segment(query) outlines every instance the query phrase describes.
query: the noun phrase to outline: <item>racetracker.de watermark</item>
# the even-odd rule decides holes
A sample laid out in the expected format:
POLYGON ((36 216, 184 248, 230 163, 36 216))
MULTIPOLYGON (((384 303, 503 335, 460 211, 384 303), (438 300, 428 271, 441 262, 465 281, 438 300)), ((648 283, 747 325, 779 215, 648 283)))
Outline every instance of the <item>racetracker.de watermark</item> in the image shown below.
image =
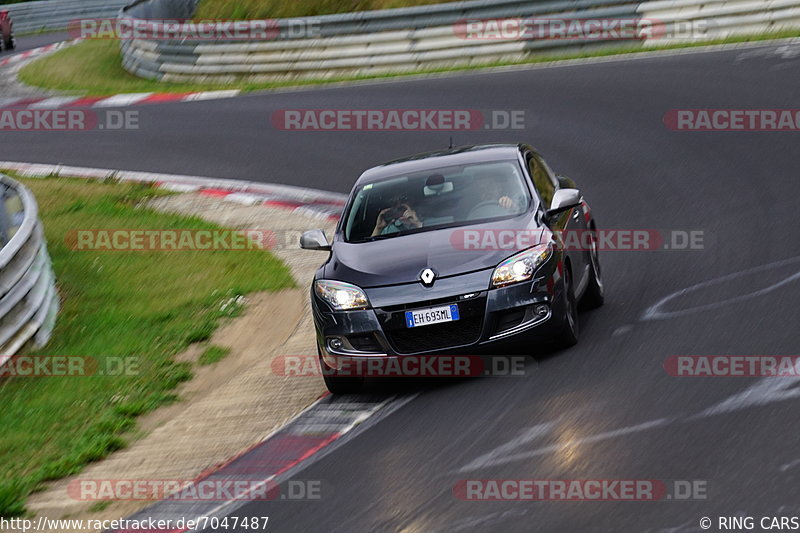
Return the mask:
POLYGON ((665 113, 662 120, 667 128, 674 131, 734 131, 761 132, 778 131, 782 132, 791 131, 800 131, 800 109, 672 109, 665 113))
POLYGON ((270 120, 273 127, 283 131, 455 131, 494 130, 525 130, 525 110, 519 110, 432 109, 282 109, 271 113, 270 120))
POLYGON ((461 378, 485 376, 492 377, 523 377, 527 375, 530 358, 525 356, 485 356, 430 355, 393 357, 377 356, 365 356, 360 357, 326 356, 326 362, 335 363, 336 369, 331 369, 325 364, 320 364, 318 355, 284 355, 274 358, 271 365, 273 374, 288 377, 318 377, 324 375, 371 378, 461 378))
POLYGON ((67 26, 69 37, 75 39, 156 40, 196 41, 269 41, 281 39, 317 38, 321 36, 321 21, 312 18, 235 20, 218 19, 195 21, 180 19, 146 19, 88 18, 71 20, 67 26))
POLYGON ((0 517, 0 530, 23 533, 35 531, 117 531, 123 533, 171 533, 189 531, 225 530, 238 531, 259 531, 266 530, 269 519, 267 516, 244 516, 228 515, 221 518, 214 516, 198 516, 194 518, 181 517, 164 519, 152 517, 110 519, 106 518, 49 518, 41 514, 36 518, 10 518, 0 517))
POLYGON ((108 131, 135 130, 139 129, 139 115, 137 110, 105 110, 101 111, 81 109, 22 109, 6 108, 0 110, 0 131, 53 131, 57 132, 103 130, 108 131))
POLYGON ((237 230, 215 229, 204 230, 150 229, 79 229, 68 231, 65 236, 65 243, 72 251, 112 251, 135 252, 166 251, 208 251, 231 250, 265 250, 277 248, 283 245, 278 239, 278 234, 270 230, 250 229, 237 230))
POLYGON ((71 481, 66 488, 70 499, 81 501, 195 501, 224 502, 236 500, 247 501, 293 500, 318 500, 322 498, 322 484, 320 480, 290 480, 280 484, 268 479, 216 479, 212 478, 197 480, 165 479, 79 479, 71 481))
POLYGON ((514 41, 561 40, 597 41, 611 41, 673 39, 677 38, 686 39, 701 38, 706 36, 712 23, 708 21, 685 21, 667 22, 650 18, 596 18, 542 17, 520 18, 468 18, 457 21, 453 28, 455 36, 465 40, 491 40, 514 41))
MULTIPOLYGON (((637 229, 606 229, 602 230, 570 230, 553 232, 552 237, 567 251, 587 251, 593 249, 605 251, 645 251, 668 250, 704 250, 704 232, 700 230, 670 230, 666 231, 637 229)), ((457 229, 450 235, 450 243, 454 249, 465 251, 523 250, 539 244, 551 237, 550 233, 545 234, 541 229, 524 229, 500 228, 498 229, 457 229)))
POLYGON ((543 479, 467 479, 456 482, 452 490, 456 498, 468 501, 649 501, 672 500, 705 500, 707 496, 707 482, 703 480, 616 479, 569 479, 565 480, 543 479))
POLYGON ((135 376, 140 374, 140 359, 135 356, 107 356, 103 357, 81 356, 34 355, 17 355, 10 358, 0 366, 0 379, 8 377, 13 378, 28 377, 75 377, 98 376, 135 376))
POLYGON ((667 358, 663 364, 665 371, 674 377, 800 377, 800 356, 792 355, 776 356, 762 355, 675 355, 667 358))

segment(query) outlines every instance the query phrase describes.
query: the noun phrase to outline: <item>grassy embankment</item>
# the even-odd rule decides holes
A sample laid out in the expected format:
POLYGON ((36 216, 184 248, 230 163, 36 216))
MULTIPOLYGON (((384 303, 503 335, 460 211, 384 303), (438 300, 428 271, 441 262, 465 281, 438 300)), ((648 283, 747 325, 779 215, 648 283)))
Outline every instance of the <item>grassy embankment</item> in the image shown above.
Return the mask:
MULTIPOLYGON (((46 355, 91 356, 101 369, 113 369, 109 362, 124 362, 129 371, 123 375, 22 378, 0 378, 0 459, 4 474, 0 484, 0 517, 23 514, 26 497, 47 481, 75 474, 87 464, 125 446, 128 440, 136 436, 136 417, 175 400, 174 388, 192 376, 192 365, 175 361, 174 356, 193 343, 206 343, 220 322, 242 310, 235 297, 256 291, 277 290, 294 285, 288 269, 268 252, 260 250, 171 251, 128 252, 120 251, 73 251, 66 237, 72 229, 212 229, 217 227, 196 218, 165 214, 139 206, 146 198, 165 193, 146 185, 48 178, 22 180, 37 197, 61 297, 61 310, 51 342, 35 354, 46 355)), ((199 364, 212 364, 227 355, 226 350, 207 345, 199 364)))

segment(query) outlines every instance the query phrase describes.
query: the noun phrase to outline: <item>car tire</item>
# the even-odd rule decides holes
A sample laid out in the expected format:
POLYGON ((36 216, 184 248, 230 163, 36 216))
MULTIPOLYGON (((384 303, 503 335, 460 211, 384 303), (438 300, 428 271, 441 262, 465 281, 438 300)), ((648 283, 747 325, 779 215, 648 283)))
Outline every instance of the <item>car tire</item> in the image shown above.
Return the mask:
POLYGON ((6 46, 6 48, 10 50, 14 50, 16 47, 16 42, 14 34, 12 33, 6 46))
POLYGON ((567 348, 575 345, 578 340, 579 325, 577 303, 575 298, 574 289, 572 281, 572 275, 569 269, 565 266, 563 273, 564 287, 563 291, 564 299, 563 305, 564 311, 561 328, 555 339, 557 345, 561 348, 567 348))
POLYGON ((322 359, 321 350, 317 347, 318 354, 324 382, 329 391, 334 395, 345 394, 356 394, 362 390, 364 382, 364 377, 343 376, 337 375, 335 370, 329 369, 322 359))
MULTIPOLYGON (((589 251, 590 259, 590 276, 588 285, 580 303, 581 307, 585 309, 594 309, 600 307, 604 304, 605 291, 602 276, 602 270, 599 262, 596 238, 593 237, 591 247, 589 251)), ((591 234, 594 235, 594 230, 591 234)))

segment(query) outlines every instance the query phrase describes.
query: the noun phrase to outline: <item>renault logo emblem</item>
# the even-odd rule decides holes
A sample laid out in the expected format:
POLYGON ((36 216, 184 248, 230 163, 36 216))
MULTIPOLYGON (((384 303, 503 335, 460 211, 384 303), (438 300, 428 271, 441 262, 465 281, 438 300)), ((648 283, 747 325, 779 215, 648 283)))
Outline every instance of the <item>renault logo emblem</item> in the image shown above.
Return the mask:
POLYGON ((421 272, 420 279, 424 286, 431 286, 435 279, 435 273, 429 268, 427 268, 421 272))

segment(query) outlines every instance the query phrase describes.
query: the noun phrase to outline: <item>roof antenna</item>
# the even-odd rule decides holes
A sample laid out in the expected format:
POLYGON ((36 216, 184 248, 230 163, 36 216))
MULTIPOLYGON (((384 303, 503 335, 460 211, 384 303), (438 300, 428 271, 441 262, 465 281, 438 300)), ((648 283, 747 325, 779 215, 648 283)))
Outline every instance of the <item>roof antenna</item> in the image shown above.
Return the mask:
POLYGON ((453 145, 453 139, 452 134, 449 138, 449 149, 451 149, 452 150, 454 146, 453 145))

